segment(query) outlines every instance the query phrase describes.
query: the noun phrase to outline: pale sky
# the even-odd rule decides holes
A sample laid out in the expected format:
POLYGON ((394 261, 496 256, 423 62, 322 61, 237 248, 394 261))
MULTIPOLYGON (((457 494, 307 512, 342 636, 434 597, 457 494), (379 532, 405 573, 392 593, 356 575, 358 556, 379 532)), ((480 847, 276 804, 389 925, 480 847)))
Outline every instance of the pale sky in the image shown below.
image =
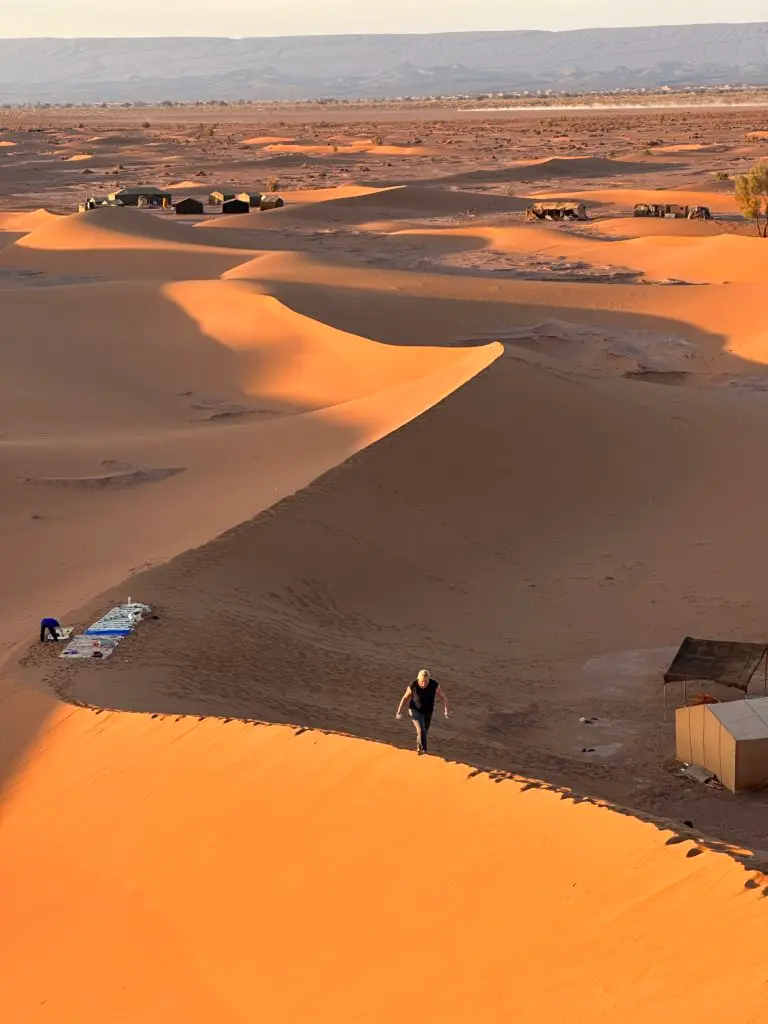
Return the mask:
POLYGON ((254 0, 186 0, 180 5, 171 0, 132 0, 124 5, 110 0, 0 0, 0 37, 165 36, 274 36, 285 35, 533 29, 553 30, 607 26, 768 21, 768 0, 645 0, 641 3, 622 3, 612 0, 484 0, 475 3, 463 0, 382 0, 373 4, 364 0, 290 0, 283 4, 260 3, 254 0))

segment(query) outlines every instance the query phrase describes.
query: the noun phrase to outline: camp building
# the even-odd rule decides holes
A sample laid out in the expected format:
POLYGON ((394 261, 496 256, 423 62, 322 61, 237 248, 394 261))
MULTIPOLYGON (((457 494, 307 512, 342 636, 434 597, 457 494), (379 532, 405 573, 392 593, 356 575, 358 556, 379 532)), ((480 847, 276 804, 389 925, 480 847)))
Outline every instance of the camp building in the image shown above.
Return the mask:
POLYGON ((169 205, 172 200, 172 193, 150 186, 137 186, 120 189, 108 195, 107 200, 125 206, 158 206, 169 205))
POLYGON ((678 708, 676 712, 676 755, 678 760, 703 768, 713 773, 725 787, 733 792, 762 788, 768 785, 768 698, 761 697, 717 703, 706 703, 678 708))
POLYGON ((217 190, 209 193, 209 205, 220 205, 227 201, 235 199, 237 195, 233 192, 225 192, 221 190, 217 190))
POLYGON ((284 200, 278 195, 271 194, 269 195, 263 195, 261 198, 260 209, 263 211, 284 207, 284 200))
POLYGON ((250 210, 250 204, 247 202, 237 198, 232 198, 221 203, 221 209, 223 214, 233 214, 248 213, 250 210))
POLYGON ((173 204, 176 215, 200 215, 204 213, 204 205, 202 201, 193 197, 186 197, 173 204))
POLYGON ((588 218, 586 208, 583 203, 575 201, 564 201, 551 200, 542 202, 536 202, 530 205, 526 212, 525 221, 546 220, 554 221, 569 220, 586 221, 588 218))

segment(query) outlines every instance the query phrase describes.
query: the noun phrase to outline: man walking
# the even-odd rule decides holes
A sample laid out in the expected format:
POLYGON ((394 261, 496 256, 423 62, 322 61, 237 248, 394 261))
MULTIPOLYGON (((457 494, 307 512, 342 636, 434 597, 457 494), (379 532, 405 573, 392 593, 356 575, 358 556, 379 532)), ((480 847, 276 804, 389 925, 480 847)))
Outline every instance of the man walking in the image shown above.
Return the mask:
POLYGON ((408 705, 408 710, 415 727, 417 736, 417 753, 421 755, 427 753, 427 739, 436 697, 441 701, 444 707, 444 717, 449 718, 449 707, 447 698, 436 680, 431 678, 428 670, 422 668, 417 675, 417 679, 408 686, 401 700, 396 713, 396 718, 400 720, 406 701, 408 705))

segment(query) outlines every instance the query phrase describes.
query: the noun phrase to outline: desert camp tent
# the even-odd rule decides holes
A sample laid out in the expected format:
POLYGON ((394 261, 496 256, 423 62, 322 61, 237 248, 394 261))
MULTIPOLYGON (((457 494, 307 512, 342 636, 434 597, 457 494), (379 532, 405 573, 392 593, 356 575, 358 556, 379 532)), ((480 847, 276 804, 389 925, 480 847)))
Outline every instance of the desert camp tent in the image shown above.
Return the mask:
POLYGON ((233 198, 249 203, 249 206, 253 208, 260 208, 263 197, 261 193, 252 193, 245 191, 236 194, 233 198))
POLYGON ((713 773, 725 787, 734 792, 765 787, 768 783, 768 698, 759 698, 685 707, 676 709, 676 755, 678 760, 701 767, 713 773))
POLYGON ((226 192, 221 190, 217 190, 210 193, 208 198, 210 205, 220 205, 225 202, 235 198, 235 192, 226 192))
POLYGON ((678 204, 667 204, 639 203, 634 206, 634 217, 654 217, 672 219, 686 219, 689 215, 689 207, 678 204))
POLYGON ((260 209, 263 211, 284 207, 284 201, 279 195, 261 195, 260 209))
POLYGON ((583 203, 572 201, 548 201, 532 203, 526 212, 526 221, 543 220, 573 220, 584 221, 588 220, 586 209, 583 203))
POLYGON ((173 204, 176 215, 198 215, 204 213, 204 204, 199 199, 192 197, 186 197, 173 204))
POLYGON ((223 214, 233 214, 248 213, 250 210, 250 204, 240 199, 233 198, 225 201, 221 204, 221 209, 223 214))
POLYGON ((127 206, 137 206, 141 205, 162 206, 171 202, 172 193, 149 186, 138 186, 121 189, 108 195, 108 201, 127 206))

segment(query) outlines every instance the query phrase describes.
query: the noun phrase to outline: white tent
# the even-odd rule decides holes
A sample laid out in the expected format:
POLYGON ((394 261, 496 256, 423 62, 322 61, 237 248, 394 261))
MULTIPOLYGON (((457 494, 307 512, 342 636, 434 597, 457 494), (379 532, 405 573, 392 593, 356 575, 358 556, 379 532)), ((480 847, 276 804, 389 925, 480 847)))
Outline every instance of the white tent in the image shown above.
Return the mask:
POLYGON ((702 767, 712 772, 726 788, 734 792, 768 786, 768 697, 678 708, 676 712, 676 755, 679 760, 702 767))

